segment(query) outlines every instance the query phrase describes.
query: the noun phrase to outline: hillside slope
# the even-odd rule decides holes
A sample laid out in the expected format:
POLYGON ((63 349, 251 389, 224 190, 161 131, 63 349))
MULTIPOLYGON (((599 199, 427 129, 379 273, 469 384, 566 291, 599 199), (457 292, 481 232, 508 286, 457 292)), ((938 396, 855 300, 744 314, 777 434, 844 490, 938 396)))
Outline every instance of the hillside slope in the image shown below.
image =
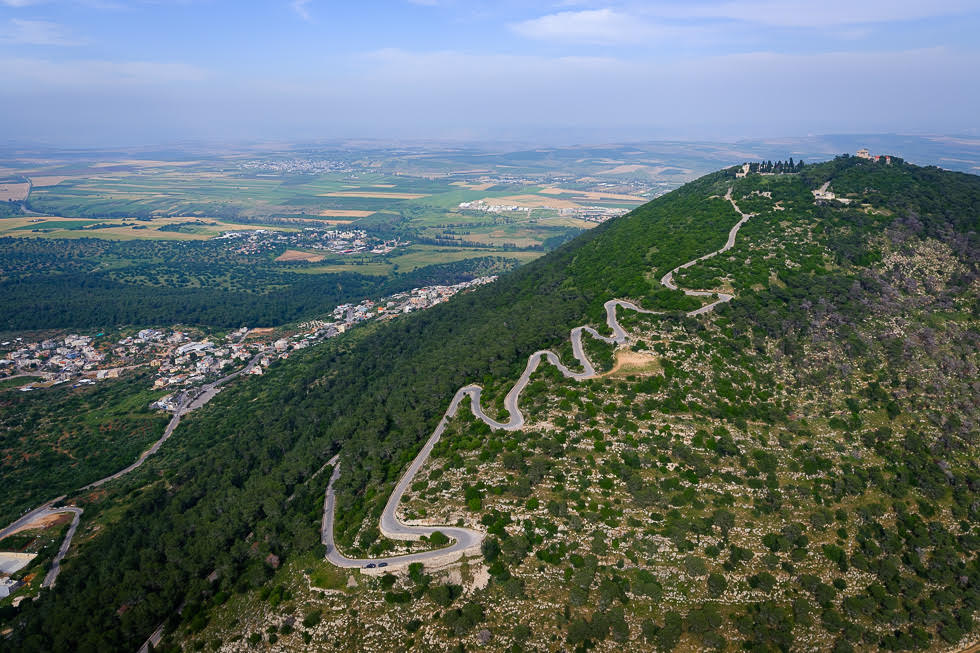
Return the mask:
MULTIPOLYGON (((67 561, 55 593, 15 614, 15 650, 130 650, 178 606, 185 605, 182 640, 244 648, 252 634, 286 648, 418 645, 423 648, 490 638, 493 646, 549 649, 592 642, 612 650, 628 639, 658 648, 713 646, 902 648, 954 644, 970 630, 978 593, 976 507, 977 226, 980 209, 980 177, 841 158, 792 176, 735 178, 734 169, 709 175, 571 242, 489 287, 428 312, 311 351, 262 380, 230 390, 192 420, 172 448, 113 495, 126 511, 100 527, 67 561), (404 510, 482 527, 493 535, 484 551, 491 583, 459 600, 451 583, 471 578, 475 561, 444 584, 422 576, 349 582, 318 562, 318 517, 326 475, 313 476, 338 449, 342 464, 337 541, 349 553, 383 553, 392 543, 377 538, 377 516, 395 480, 461 384, 482 380, 487 396, 501 396, 533 350, 566 342, 569 328, 586 320, 598 325, 603 301, 622 296, 668 312, 694 308, 698 301, 658 285, 665 271, 720 246, 738 216, 722 197, 730 187, 742 210, 759 214, 745 225, 734 250, 676 275, 681 288, 730 288, 738 298, 705 318, 634 317, 623 320, 633 338, 615 376, 576 385, 544 370, 527 390, 529 426, 512 438, 457 417, 404 510), (812 191, 826 184, 850 204, 815 200, 812 191), (278 626, 310 609, 328 612, 302 626, 278 626), (322 597, 308 581, 323 585, 347 591, 322 597), (286 563, 276 573, 265 561, 270 552, 286 563)), ((596 361, 613 353, 590 347, 596 361)))

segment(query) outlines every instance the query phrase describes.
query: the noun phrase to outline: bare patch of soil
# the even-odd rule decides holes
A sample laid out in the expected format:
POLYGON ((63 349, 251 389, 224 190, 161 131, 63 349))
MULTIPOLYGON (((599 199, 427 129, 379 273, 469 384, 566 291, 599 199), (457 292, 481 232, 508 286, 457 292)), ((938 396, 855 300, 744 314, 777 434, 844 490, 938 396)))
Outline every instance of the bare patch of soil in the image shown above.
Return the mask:
POLYGON ((274 260, 282 262, 298 261, 317 262, 323 260, 324 256, 323 255, 296 250, 287 250, 274 260))
POLYGON ((613 368, 602 376, 622 376, 632 374, 649 374, 657 372, 661 369, 658 357, 651 354, 642 353, 629 350, 618 350, 615 355, 615 362, 613 368))

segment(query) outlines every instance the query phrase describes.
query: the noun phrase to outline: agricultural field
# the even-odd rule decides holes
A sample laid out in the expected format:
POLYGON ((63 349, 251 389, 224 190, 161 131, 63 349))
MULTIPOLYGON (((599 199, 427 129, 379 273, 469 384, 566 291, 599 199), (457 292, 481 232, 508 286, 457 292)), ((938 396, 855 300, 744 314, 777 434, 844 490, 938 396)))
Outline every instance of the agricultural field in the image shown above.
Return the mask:
MULTIPOLYGON (((211 149, 189 147, 179 151, 0 151, 0 236, 78 239, 204 241, 230 231, 269 229, 295 231, 305 228, 362 229, 379 238, 405 241, 411 246, 382 256, 282 258, 277 263, 307 274, 349 272, 388 276, 427 265, 499 254, 525 261, 552 249, 576 235, 717 167, 774 154, 772 142, 682 143, 665 141, 639 144, 513 149, 477 145, 350 143, 340 142, 317 145, 211 149), (418 246, 438 246, 438 253, 418 246)), ((777 144, 800 159, 843 143, 801 139, 777 144)), ((933 156, 930 141, 901 142, 905 155, 933 156)), ((887 144, 868 141, 880 149, 887 144)))
POLYGON ((3 161, 0 194, 0 298, 8 309, 3 327, 7 330, 96 326, 92 319, 106 319, 106 325, 190 323, 224 327, 242 324, 276 325, 350 301, 383 294, 395 286, 411 288, 415 279, 450 284, 473 277, 477 272, 494 273, 528 262, 608 218, 621 215, 668 187, 643 180, 589 177, 599 163, 579 162, 560 175, 520 156, 497 158, 485 170, 472 164, 486 153, 466 150, 447 160, 431 159, 432 150, 342 149, 181 153, 166 156, 121 152, 54 154, 3 161), (151 306, 137 299, 150 287, 157 293, 151 306), (38 295, 48 298, 44 305, 35 306, 38 295))
POLYGON ((21 197, 29 213, 0 222, 1 235, 67 238, 89 236, 116 239, 152 238, 203 239, 231 230, 271 226, 346 225, 396 232, 407 238, 456 241, 454 246, 484 246, 515 249, 539 248, 595 225, 588 211, 608 211, 607 217, 620 214, 650 199, 653 186, 620 188, 621 184, 591 184, 591 190, 568 189, 541 182, 540 175, 524 176, 481 174, 473 182, 460 182, 447 170, 442 177, 372 172, 353 166, 340 171, 312 174, 254 172, 229 166, 225 161, 168 166, 160 162, 111 167, 94 165, 81 175, 23 175, 34 184, 21 197), (200 220, 195 229, 171 230, 171 226, 200 220), (603 192, 600 186, 609 186, 623 192, 603 192))
POLYGON ((0 201, 21 201, 26 199, 30 186, 25 182, 6 182, 0 184, 0 201))
POLYGON ((57 216, 22 216, 0 219, 0 237, 37 237, 53 239, 78 238, 97 238, 109 240, 205 240, 228 231, 267 229, 292 230, 280 227, 267 227, 251 224, 237 224, 220 220, 179 217, 148 219, 111 218, 107 219, 76 219, 57 216))

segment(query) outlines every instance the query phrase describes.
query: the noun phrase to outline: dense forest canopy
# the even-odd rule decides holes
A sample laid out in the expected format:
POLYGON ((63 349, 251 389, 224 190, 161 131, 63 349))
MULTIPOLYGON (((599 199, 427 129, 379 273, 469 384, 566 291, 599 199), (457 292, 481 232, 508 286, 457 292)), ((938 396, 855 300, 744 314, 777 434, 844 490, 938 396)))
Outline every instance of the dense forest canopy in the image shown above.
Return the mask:
POLYGON ((226 245, 217 241, 109 241, 92 238, 70 239, 0 238, 0 301, 6 310, 0 318, 0 331, 60 328, 92 328, 131 325, 148 326, 180 323, 232 329, 243 325, 273 326, 322 314, 342 303, 378 297, 430 284, 452 284, 514 268, 516 260, 491 256, 426 266, 390 277, 351 272, 311 274, 298 267, 273 262, 268 255, 243 256, 229 252, 226 245))
MULTIPOLYGON (((898 280, 871 270, 884 249, 938 242, 956 266, 939 286, 922 291, 944 304, 950 328, 977 318, 978 228, 980 224, 980 177, 896 163, 887 165, 846 157, 776 178, 754 174, 736 181, 734 168, 711 174, 584 234, 489 286, 422 313, 356 332, 291 358, 258 382, 238 383, 188 420, 160 456, 120 484, 113 496, 122 511, 73 553, 56 588, 9 617, 18 623, 9 645, 14 651, 135 649, 156 626, 184 605, 203 615, 224 594, 261 587, 272 573, 262 561, 269 552, 283 559, 321 551, 318 530, 326 475, 312 476, 339 450, 343 467, 336 534, 341 547, 361 547, 359 533, 376 518, 396 478, 434 426, 455 390, 466 382, 484 382, 490 395, 515 378, 531 351, 566 343, 570 327, 589 321, 597 325, 604 300, 623 296, 664 311, 670 327, 709 339, 722 357, 785 357, 814 374, 799 383, 830 383, 835 371, 808 358, 823 346, 835 361, 865 355, 876 332, 862 330, 862 320, 883 311, 899 320, 916 309, 891 289, 898 280), (768 211, 768 217, 746 225, 747 240, 796 233, 771 261, 757 253, 739 260, 722 258, 688 270, 690 287, 714 287, 722 279, 736 287, 739 297, 705 322, 679 317, 692 299, 661 288, 658 279, 675 266, 721 246, 738 217, 723 195, 734 184, 743 210, 768 211), (815 205, 811 191, 826 182, 851 204, 815 205), (219 581, 206 580, 217 569, 219 581)), ((952 413, 934 415, 913 397, 888 410, 922 411, 923 424, 934 419, 947 439, 938 442, 925 427, 892 440, 885 431, 866 430, 855 412, 840 418, 840 428, 903 463, 887 470, 900 487, 951 502, 966 531, 934 533, 939 549, 927 566, 909 560, 893 574, 892 561, 866 556, 862 564, 883 574, 887 594, 918 573, 940 583, 942 559, 967 580, 915 607, 943 604, 940 627, 951 637, 972 627, 966 610, 980 605, 975 493, 980 474, 966 462, 976 443, 976 413, 958 396, 952 413), (950 479, 940 468, 920 463, 941 450, 957 471, 950 479)), ((652 400, 637 414, 621 403, 624 424, 647 413, 692 415, 742 429, 750 421, 796 429, 805 444, 807 427, 792 417, 794 407, 762 394, 735 393, 729 372, 709 398, 694 399, 698 382, 677 360, 663 374, 666 395, 652 400)), ((788 648, 793 626, 808 617, 789 606, 760 601, 731 616, 749 649, 788 648)), ((612 608, 587 619, 567 621, 569 643, 578 644, 620 631, 612 608)), ((840 485, 820 490, 820 501, 835 506, 844 496, 887 481, 852 466, 839 473, 840 485)), ((900 357, 917 345, 892 338, 877 388, 899 388, 900 357)), ((882 647, 911 648, 930 634, 893 615, 900 627, 882 647)), ((831 591, 805 578, 831 628, 839 617, 831 591)), ((905 549, 868 526, 866 549, 898 558, 905 549)), ((976 333, 968 327, 950 333, 953 361, 967 358, 976 333)), ((760 477, 761 513, 786 509, 770 479, 760 477)), ((672 612, 649 630, 650 640, 682 630, 682 616, 672 612)), ((710 435, 715 454, 739 456, 741 451, 720 432, 710 435)), ((884 410, 893 395, 872 390, 868 396, 884 410)), ((848 557, 832 547, 824 553, 844 570, 848 557)), ((752 466, 756 473, 777 464, 762 456, 752 466)), ((922 529, 914 516, 905 514, 907 529, 922 529)), ((680 448, 662 455, 698 458, 680 448)), ((789 552, 798 534, 784 534, 789 552)), ((901 396, 918 392, 913 383, 901 396)))

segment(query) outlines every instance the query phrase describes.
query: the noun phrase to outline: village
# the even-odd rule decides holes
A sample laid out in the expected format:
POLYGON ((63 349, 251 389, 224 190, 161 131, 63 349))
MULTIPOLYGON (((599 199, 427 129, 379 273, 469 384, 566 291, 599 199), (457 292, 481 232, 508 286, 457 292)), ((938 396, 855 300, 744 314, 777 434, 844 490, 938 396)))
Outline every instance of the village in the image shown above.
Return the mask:
POLYGON ((348 172, 355 169, 349 162, 315 158, 292 158, 288 159, 253 159, 244 161, 238 164, 238 169, 254 173, 275 174, 302 174, 317 175, 332 172, 348 172))
POLYGON ((409 243, 396 240, 387 241, 369 236, 367 232, 358 229, 326 230, 310 227, 306 227, 300 231, 291 232, 263 229, 224 232, 214 240, 228 242, 233 252, 239 254, 256 254, 275 251, 283 246, 303 248, 341 255, 346 255, 370 253, 375 254, 386 254, 409 243))
MULTIPOLYGON (((628 213, 630 209, 626 208, 594 206, 577 206, 575 207, 562 207, 557 209, 559 215, 599 223, 628 213)), ((517 212, 530 213, 536 210, 548 207, 535 207, 516 204, 493 204, 483 200, 461 202, 457 207, 461 209, 495 214, 517 212)))
POLYGON ((288 358, 290 353, 344 333, 357 324, 371 320, 389 320, 401 315, 430 308, 446 301, 457 293, 491 283, 498 279, 494 274, 453 285, 434 285, 394 294, 375 301, 370 300, 338 306, 330 313, 334 321, 312 320, 301 324, 292 333, 265 328, 241 328, 221 336, 205 336, 192 330, 146 328, 114 341, 100 333, 94 336, 74 334, 28 342, 22 337, 0 343, 0 380, 23 378, 24 382, 19 391, 28 392, 69 383, 75 388, 118 377, 126 370, 148 367, 155 372, 154 389, 175 389, 175 393, 159 399, 154 405, 162 410, 175 411, 185 391, 236 369, 255 356, 260 356, 246 373, 259 376, 276 360, 288 358))

